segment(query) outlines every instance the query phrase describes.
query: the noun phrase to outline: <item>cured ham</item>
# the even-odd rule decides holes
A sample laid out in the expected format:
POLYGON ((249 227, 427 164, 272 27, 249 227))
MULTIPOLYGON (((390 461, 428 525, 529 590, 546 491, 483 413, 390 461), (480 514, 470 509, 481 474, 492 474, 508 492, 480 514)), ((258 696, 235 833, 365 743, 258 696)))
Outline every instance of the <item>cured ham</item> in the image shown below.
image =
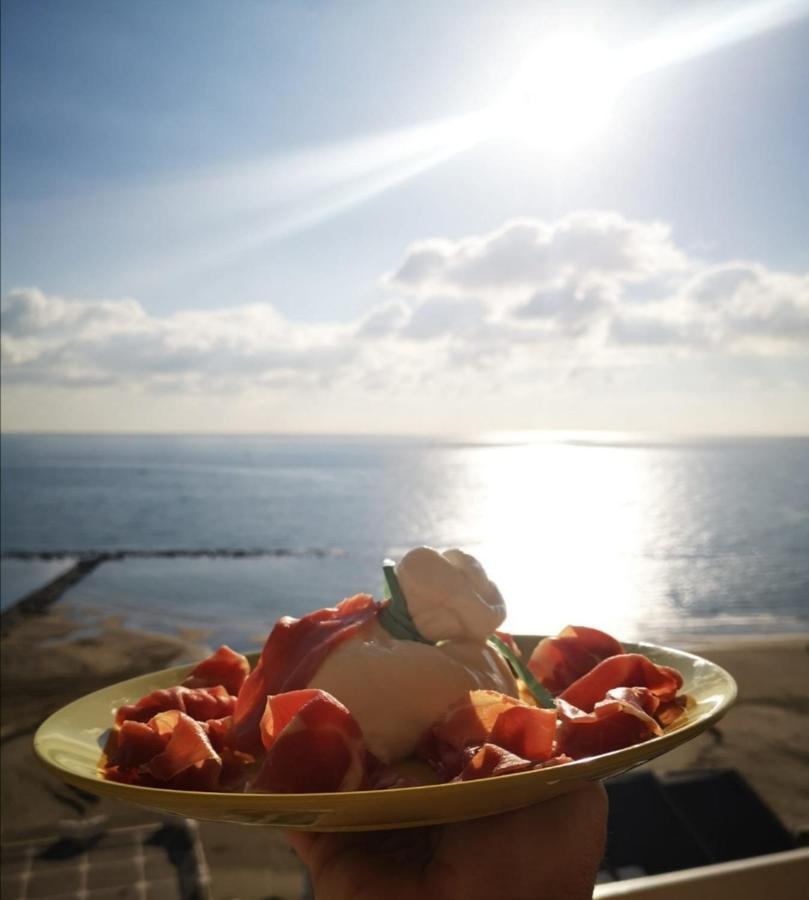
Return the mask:
POLYGON ((669 701, 661 702, 655 713, 655 719, 662 727, 666 727, 672 724, 681 716, 687 705, 687 696, 680 695, 669 701))
POLYGON ((230 695, 237 695, 250 671, 249 663, 245 656, 236 652, 226 645, 221 645, 215 652, 196 666, 183 681, 183 686, 191 688, 213 687, 221 684, 230 695))
POLYGON ((165 786, 170 788, 209 791, 217 787, 222 766, 221 758, 212 747, 202 724, 180 711, 164 750, 152 758, 146 767, 146 771, 165 786))
POLYGON ((459 781, 467 781, 524 771, 534 768, 536 764, 504 749, 496 744, 487 742, 476 748, 472 748, 471 752, 467 755, 461 770, 454 780, 459 781))
POLYGON ((603 700, 610 690, 621 687, 645 687, 661 701, 673 701, 683 682, 681 674, 673 668, 656 664, 641 654, 632 653, 612 656, 602 661, 559 694, 560 699, 586 712, 591 712, 599 701, 603 700))
POLYGON ((214 790, 219 784, 222 762, 220 755, 214 750, 208 737, 207 725, 199 722, 179 710, 173 709, 156 714, 147 724, 134 720, 124 721, 116 733, 113 746, 108 748, 107 777, 145 786, 159 786, 177 789, 214 790))
POLYGON ((136 721, 124 721, 115 736, 114 749, 108 748, 108 765, 123 770, 137 769, 151 760, 154 756, 163 751, 168 741, 168 735, 160 734, 148 724, 136 721))
POLYGON ((231 748, 227 743, 232 721, 231 715, 220 719, 211 719, 203 723, 204 728, 213 749, 218 753, 222 760, 222 768, 217 789, 227 791, 243 789, 249 771, 255 762, 255 756, 231 748))
POLYGON ((205 730, 212 745, 216 751, 221 753, 226 746, 228 737, 232 723, 232 716, 226 716, 221 718, 207 720, 204 724, 205 730))
POLYGON ((622 646, 615 638, 597 629, 580 626, 567 626, 557 636, 544 638, 537 645, 528 662, 528 668, 546 689, 555 695, 559 694, 598 663, 607 658, 624 652, 622 646))
MULTIPOLYGON (((535 762, 543 762, 552 756, 556 727, 556 711, 527 705, 520 700, 492 691, 473 691, 453 705, 434 725, 424 740, 420 749, 421 755, 445 778, 457 777, 472 762, 468 751, 473 748, 472 759, 479 748, 489 744, 525 761, 528 767, 535 762)), ((482 771, 492 765, 492 751, 486 751, 487 762, 480 761, 472 765, 471 771, 482 771)), ((504 758, 498 765, 503 769, 507 764, 504 758)), ((516 763, 509 759, 508 764, 511 771, 516 763)))
POLYGON ((333 697, 319 689, 293 691, 268 697, 260 725, 261 740, 266 752, 262 767, 248 789, 288 793, 330 792, 356 790, 363 786, 366 773, 366 752, 361 730, 348 710, 333 697))
POLYGON ((325 658, 335 645, 349 638, 377 616, 380 606, 368 594, 358 594, 344 600, 335 607, 317 610, 300 619, 285 617, 279 620, 269 635, 257 664, 241 688, 233 716, 231 743, 237 749, 254 753, 260 748, 259 723, 264 713, 267 696, 305 688, 325 658))
POLYGON ((660 702, 658 698, 646 688, 617 688, 607 692, 605 698, 595 704, 592 712, 585 712, 562 699, 558 701, 560 723, 557 744, 559 751, 574 759, 598 755, 631 746, 663 732, 653 715, 660 702))
POLYGON ((120 725, 125 721, 147 722, 159 713, 169 710, 177 710, 200 722, 229 715, 233 712, 237 699, 228 693, 222 685, 204 688, 193 688, 178 686, 155 691, 142 698, 134 704, 121 706, 116 713, 116 724, 120 725))
POLYGON ((469 748, 464 755, 464 764, 459 774, 452 780, 457 781, 467 781, 542 768, 546 768, 572 761, 571 757, 562 754, 558 754, 545 761, 537 761, 523 758, 502 748, 496 744, 488 742, 477 748, 469 748))
POLYGON ((498 717, 488 737, 490 742, 532 761, 545 761, 552 755, 556 726, 556 714, 554 710, 542 709, 525 705, 519 705, 503 711, 498 717))
POLYGON ((443 716, 433 725, 432 732, 435 739, 441 743, 459 750, 471 744, 481 744, 485 742, 502 714, 523 705, 520 700, 492 691, 475 691, 469 693, 447 709, 443 716))

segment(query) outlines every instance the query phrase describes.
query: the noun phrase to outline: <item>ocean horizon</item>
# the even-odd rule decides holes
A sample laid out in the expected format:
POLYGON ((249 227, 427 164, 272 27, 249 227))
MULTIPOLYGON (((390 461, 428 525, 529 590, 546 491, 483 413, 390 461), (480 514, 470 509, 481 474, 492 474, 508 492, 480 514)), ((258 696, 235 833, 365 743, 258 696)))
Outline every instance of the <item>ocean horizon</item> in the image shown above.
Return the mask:
POLYGON ((601 627, 629 640, 675 641, 684 636, 775 634, 809 629, 809 436, 655 436, 597 432, 501 433, 456 437, 380 435, 238 435, 4 434, 2 438, 2 589, 4 609, 70 566, 78 557, 101 553, 105 561, 65 594, 58 603, 84 623, 115 615, 132 627, 175 633, 190 630, 243 647, 255 646, 280 614, 298 615, 360 590, 380 595, 382 561, 419 544, 462 547, 477 556, 501 588, 509 608, 508 628, 519 633, 548 633, 571 622, 601 627))

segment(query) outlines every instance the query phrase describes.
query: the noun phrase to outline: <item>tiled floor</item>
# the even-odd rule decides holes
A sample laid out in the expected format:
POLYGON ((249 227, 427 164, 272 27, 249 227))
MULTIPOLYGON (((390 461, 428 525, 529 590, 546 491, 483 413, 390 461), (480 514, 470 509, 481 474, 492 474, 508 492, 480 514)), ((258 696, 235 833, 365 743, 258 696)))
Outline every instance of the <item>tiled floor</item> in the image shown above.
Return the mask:
POLYGON ((194 823, 179 823, 169 825, 161 823, 104 830, 82 838, 54 836, 50 839, 5 844, 2 849, 2 895, 5 900, 73 898, 92 900, 193 900, 206 900, 210 897, 208 872, 194 823))

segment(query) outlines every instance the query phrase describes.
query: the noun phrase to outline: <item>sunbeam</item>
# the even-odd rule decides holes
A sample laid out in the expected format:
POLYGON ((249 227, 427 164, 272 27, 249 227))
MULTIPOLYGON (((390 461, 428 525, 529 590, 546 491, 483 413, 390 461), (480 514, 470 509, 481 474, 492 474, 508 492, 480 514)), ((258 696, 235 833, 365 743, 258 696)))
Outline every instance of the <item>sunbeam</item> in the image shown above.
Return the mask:
POLYGON ((278 240, 324 221, 376 196, 457 155, 483 139, 486 135, 482 117, 478 113, 458 119, 451 120, 423 129, 425 138, 434 138, 424 143, 418 152, 384 168, 374 167, 353 179, 334 184, 314 197, 310 203, 244 235, 243 239, 220 251, 219 259, 240 255, 274 240, 278 240))
POLYGON ((749 5, 718 17, 671 21, 654 34, 626 47, 606 47, 584 33, 568 32, 549 35, 517 69, 512 83, 500 101, 469 113, 392 131, 302 149, 294 153, 184 174, 147 187, 140 185, 130 191, 130 203, 159 215, 163 228, 174 241, 171 261, 157 266, 133 259, 129 281, 137 290, 190 271, 203 271, 331 219, 491 138, 518 140, 573 161, 610 125, 610 115, 627 83, 655 70, 687 61, 795 20, 809 12, 809 0, 773 0, 749 5))
POLYGON ((684 62, 783 26, 809 14, 809 0, 770 0, 766 2, 749 3, 718 18, 710 18, 706 15, 684 19, 628 49, 624 63, 627 80, 667 66, 684 62))
MULTIPOLYGON (((453 157, 488 137, 489 118, 480 111, 400 130, 339 143, 225 170, 198 173, 165 186, 176 208, 188 209, 187 202, 197 206, 192 240, 178 241, 170 262, 144 270, 141 265, 131 267, 131 279, 139 286, 153 285, 192 268, 201 272, 268 244, 314 226, 380 194, 453 157), (197 236, 203 227, 208 233, 201 246, 197 236), (214 197, 216 202, 206 207, 205 200, 214 197)), ((166 205, 166 191, 153 187, 153 201, 166 205)), ((185 228, 177 231, 187 236, 185 228)))

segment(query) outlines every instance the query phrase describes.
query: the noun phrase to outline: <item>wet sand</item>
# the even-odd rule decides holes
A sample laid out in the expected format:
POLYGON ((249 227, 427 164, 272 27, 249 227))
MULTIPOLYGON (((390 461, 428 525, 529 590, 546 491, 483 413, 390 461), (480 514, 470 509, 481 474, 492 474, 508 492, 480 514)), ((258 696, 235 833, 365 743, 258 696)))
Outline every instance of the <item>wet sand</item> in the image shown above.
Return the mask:
MULTIPOLYGON (((2 795, 3 841, 18 840, 57 833, 62 822, 103 815, 110 826, 157 821, 154 813, 90 795, 67 786, 50 776, 33 757, 32 738, 37 725, 51 712, 90 691, 122 679, 200 657, 208 650, 194 634, 181 638, 131 631, 111 617, 89 634, 56 606, 14 618, 2 638, 2 795)), ((745 638, 691 642, 684 646, 726 667, 739 683, 739 701, 723 720, 700 737, 650 764, 658 772, 689 768, 736 768, 792 831, 809 825, 809 634, 774 638, 745 638)), ((274 829, 200 823, 200 833, 212 878, 213 895, 217 898, 299 898, 301 891, 301 870, 294 855, 274 829)))

